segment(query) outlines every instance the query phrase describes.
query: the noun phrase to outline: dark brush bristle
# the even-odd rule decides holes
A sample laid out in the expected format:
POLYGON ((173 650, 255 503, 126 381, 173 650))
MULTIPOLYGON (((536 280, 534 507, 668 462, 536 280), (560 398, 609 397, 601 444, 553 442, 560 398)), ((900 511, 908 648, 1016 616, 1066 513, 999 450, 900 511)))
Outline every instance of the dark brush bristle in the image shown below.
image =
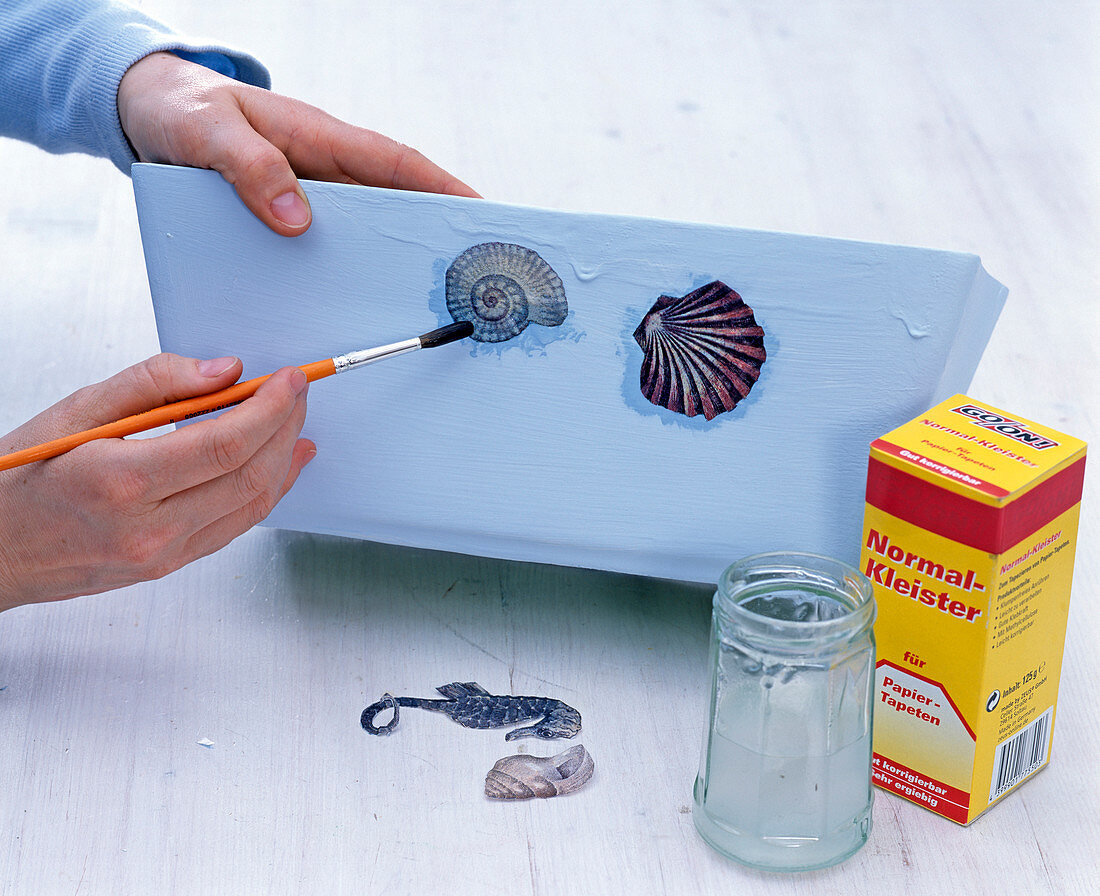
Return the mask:
POLYGON ((474 332, 473 324, 468 321, 459 321, 434 330, 419 337, 422 348, 432 348, 447 344, 469 336, 474 332))

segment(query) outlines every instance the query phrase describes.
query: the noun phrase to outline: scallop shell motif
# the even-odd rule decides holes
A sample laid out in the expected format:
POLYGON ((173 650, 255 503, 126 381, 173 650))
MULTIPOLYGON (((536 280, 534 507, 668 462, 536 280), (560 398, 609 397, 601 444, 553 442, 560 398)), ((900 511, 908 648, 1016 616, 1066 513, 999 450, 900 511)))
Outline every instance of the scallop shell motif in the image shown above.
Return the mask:
POLYGON ((569 310, 562 280, 544 259, 531 249, 512 243, 490 242, 470 247, 453 261, 446 273, 446 301, 448 309, 455 321, 469 320, 475 328, 472 338, 482 342, 503 342, 519 334, 531 323, 555 327, 563 323, 569 310))
POLYGON ((522 754, 512 755, 499 760, 487 774, 485 784, 485 795, 494 799, 512 799, 547 798, 572 792, 580 788, 591 778, 594 771, 594 762, 583 745, 579 744, 555 756, 544 758, 522 754))
POLYGON ((652 403, 691 417, 702 413, 707 420, 732 409, 747 395, 757 380, 766 357, 763 329, 758 325, 752 310, 735 291, 720 281, 714 281, 681 297, 661 296, 645 316, 633 335, 645 353, 640 375, 641 392, 652 403))

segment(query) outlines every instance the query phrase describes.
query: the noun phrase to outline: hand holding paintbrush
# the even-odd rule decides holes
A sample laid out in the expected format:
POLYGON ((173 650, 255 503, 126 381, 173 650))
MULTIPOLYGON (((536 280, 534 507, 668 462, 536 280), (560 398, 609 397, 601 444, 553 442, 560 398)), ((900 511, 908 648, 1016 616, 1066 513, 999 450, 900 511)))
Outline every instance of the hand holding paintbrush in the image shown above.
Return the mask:
MULTIPOLYGON (((182 421, 233 406, 252 396, 267 377, 249 380, 219 391, 171 403, 25 449, 0 456, 0 471, 57 456, 96 439, 119 438, 182 421)), ((303 365, 301 369, 310 381, 345 372, 388 358, 420 349, 444 345, 473 334, 473 326, 468 322, 456 322, 415 338, 375 348, 358 351, 303 365)))
MULTIPOLYGON (((221 547, 262 519, 294 482, 315 451, 312 443, 298 437, 306 416, 306 377, 286 368, 271 376, 254 397, 220 417, 151 439, 98 439, 53 459, 0 473, 0 609, 102 592, 162 576, 221 547)), ((171 400, 191 397, 230 386, 241 373, 240 360, 227 358, 206 362, 160 354, 66 398, 0 440, 0 451, 51 440, 60 434, 94 426, 171 400)))
POLYGON ((307 381, 423 347, 445 344, 469 332, 457 324, 418 338, 275 373, 233 386, 242 369, 235 357, 205 362, 161 354, 94 386, 80 390, 0 440, 0 451, 14 469, 0 474, 0 610, 23 604, 96 593, 161 576, 220 548, 263 519, 291 486, 316 451, 312 442, 298 437, 305 419, 307 381), (125 440, 101 434, 121 421, 131 433, 162 425, 184 408, 208 411, 239 403, 218 417, 151 439, 125 440), (43 449, 53 460, 40 464, 28 458, 43 449))

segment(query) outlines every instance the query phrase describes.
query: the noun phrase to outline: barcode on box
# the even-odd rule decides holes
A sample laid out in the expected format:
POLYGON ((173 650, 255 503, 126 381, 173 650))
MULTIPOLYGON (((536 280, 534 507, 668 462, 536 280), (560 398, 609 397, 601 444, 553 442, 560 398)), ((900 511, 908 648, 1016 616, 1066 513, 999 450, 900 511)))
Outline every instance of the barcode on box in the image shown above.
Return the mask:
POLYGON ((997 746, 991 780, 990 803, 1041 767, 1047 759, 1053 707, 1049 707, 1045 712, 1024 728, 997 746))

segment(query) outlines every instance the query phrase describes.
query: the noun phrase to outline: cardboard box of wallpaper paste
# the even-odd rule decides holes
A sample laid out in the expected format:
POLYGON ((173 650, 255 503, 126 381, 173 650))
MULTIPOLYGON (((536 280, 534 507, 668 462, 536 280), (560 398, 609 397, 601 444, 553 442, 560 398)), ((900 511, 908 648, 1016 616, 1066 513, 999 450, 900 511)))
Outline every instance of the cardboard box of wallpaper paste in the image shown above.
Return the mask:
POLYGON ((1085 462, 1086 443, 959 394, 872 443, 869 462, 861 566, 873 583, 878 608, 873 777, 877 785, 959 823, 968 824, 993 803, 1045 765, 1049 759, 1067 619, 1085 462))

